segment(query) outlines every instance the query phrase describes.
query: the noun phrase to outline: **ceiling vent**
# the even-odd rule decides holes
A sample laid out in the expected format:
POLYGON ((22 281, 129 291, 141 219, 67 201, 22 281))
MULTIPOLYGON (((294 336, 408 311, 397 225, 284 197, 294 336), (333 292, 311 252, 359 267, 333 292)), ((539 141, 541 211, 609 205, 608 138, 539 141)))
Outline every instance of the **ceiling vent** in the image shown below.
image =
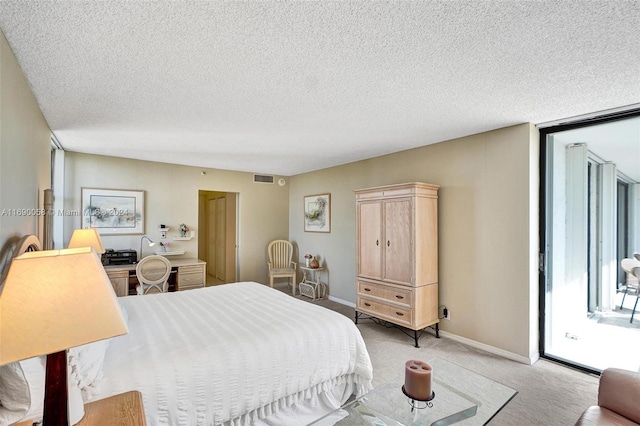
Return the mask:
POLYGON ((274 176, 270 175, 260 175, 254 174, 254 183, 264 183, 273 184, 274 182, 274 176))

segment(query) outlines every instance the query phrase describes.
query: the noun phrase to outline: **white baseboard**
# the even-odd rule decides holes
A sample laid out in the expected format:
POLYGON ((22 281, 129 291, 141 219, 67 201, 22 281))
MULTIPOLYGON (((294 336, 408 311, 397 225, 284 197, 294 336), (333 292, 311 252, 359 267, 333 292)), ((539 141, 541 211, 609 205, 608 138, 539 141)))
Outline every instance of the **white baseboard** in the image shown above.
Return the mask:
POLYGON ((337 303, 338 303, 354 308, 356 307, 355 303, 350 302, 333 296, 329 295, 328 299, 337 303))
POLYGON ((524 356, 482 343, 441 330, 439 332, 442 336, 475 348, 519 362, 529 365, 533 365, 539 358, 539 353, 537 352, 530 357, 524 356))
MULTIPOLYGON (((537 352, 530 357, 527 357, 479 342, 444 331, 440 329, 439 332, 441 336, 446 337, 450 339, 478 349, 522 363, 529 365, 532 365, 539 360, 539 353, 537 352)), ((353 303, 333 296, 328 296, 329 300, 354 308, 357 306, 353 303)))

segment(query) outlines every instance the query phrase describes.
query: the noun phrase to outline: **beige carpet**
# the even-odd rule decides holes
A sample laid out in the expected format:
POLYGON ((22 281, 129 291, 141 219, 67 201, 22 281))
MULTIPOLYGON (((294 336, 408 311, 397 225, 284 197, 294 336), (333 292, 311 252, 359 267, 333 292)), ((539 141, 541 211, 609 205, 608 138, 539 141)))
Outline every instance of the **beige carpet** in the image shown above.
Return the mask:
MULTIPOLYGON (((358 325, 369 351, 374 369, 374 388, 388 382, 404 382, 404 363, 410 359, 428 360, 435 357, 441 357, 498 382, 517 390, 518 394, 488 423, 492 425, 554 425, 573 425, 585 408, 596 403, 597 397, 598 377, 545 360, 540 360, 532 366, 509 360, 459 343, 445 337, 437 338, 431 333, 424 333, 420 339, 420 348, 414 348, 412 339, 395 328, 387 328, 377 324, 370 320, 361 320, 358 325)), ((313 302, 343 314, 353 320, 355 309, 327 300, 313 302)), ((458 424, 468 426, 476 424, 470 419, 458 424)), ((291 294, 286 285, 277 288, 291 294)), ((296 296, 302 300, 312 301, 306 297, 296 296)))

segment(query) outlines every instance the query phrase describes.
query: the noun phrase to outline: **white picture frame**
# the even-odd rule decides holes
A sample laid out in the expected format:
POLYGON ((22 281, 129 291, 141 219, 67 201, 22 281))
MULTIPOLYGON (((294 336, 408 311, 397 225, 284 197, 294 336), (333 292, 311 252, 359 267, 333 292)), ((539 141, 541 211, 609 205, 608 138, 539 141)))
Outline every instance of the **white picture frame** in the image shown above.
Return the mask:
POLYGON ((320 194, 304 196, 304 232, 314 232, 331 233, 331 200, 330 193, 320 194))
POLYGON ((129 235, 144 234, 144 190, 127 190, 92 188, 81 188, 82 227, 97 229, 101 235, 129 235))

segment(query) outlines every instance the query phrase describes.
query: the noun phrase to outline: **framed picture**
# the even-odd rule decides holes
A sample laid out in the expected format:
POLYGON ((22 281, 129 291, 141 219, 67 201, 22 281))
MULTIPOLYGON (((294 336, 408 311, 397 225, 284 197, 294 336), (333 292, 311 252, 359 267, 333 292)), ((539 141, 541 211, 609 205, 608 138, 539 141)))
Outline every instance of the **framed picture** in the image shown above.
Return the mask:
POLYGON ((322 232, 329 233, 331 228, 331 209, 330 194, 319 194, 317 195, 304 196, 304 232, 322 232))
POLYGON ((95 228, 102 235, 144 234, 144 191, 88 188, 82 188, 81 198, 82 214, 82 228, 95 228))

